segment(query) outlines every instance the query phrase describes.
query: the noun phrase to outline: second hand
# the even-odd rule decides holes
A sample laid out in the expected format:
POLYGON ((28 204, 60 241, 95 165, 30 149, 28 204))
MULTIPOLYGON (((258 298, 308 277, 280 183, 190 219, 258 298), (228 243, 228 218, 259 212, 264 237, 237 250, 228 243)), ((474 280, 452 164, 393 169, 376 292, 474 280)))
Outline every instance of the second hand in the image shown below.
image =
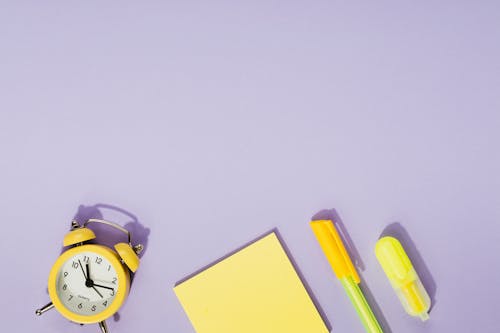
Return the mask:
MULTIPOLYGON (((92 279, 90 277, 90 273, 89 264, 87 261, 86 268, 87 273, 85 285, 90 288, 90 287, 94 289, 98 295, 102 298, 104 298, 102 294, 98 291, 94 285, 94 283, 92 279)), ((83 271, 83 268, 82 269, 83 271)))

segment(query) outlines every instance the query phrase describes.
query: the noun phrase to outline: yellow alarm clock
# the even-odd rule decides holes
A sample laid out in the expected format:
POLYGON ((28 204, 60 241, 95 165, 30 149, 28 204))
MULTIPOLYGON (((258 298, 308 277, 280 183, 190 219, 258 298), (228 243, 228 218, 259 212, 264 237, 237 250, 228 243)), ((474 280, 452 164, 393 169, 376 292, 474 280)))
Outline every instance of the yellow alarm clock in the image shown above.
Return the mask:
POLYGON ((89 324, 98 323, 102 333, 108 332, 105 320, 115 314, 123 304, 129 292, 130 284, 130 274, 136 271, 139 265, 139 254, 144 247, 140 244, 132 246, 130 232, 124 228, 114 223, 99 219, 90 219, 80 226, 77 221, 72 221, 72 230, 64 237, 63 246, 69 248, 62 253, 56 261, 50 272, 48 282, 48 290, 51 302, 35 312, 40 315, 54 307, 63 316, 73 322, 81 324, 89 324), (97 223, 104 224, 124 232, 128 238, 128 243, 119 243, 114 245, 114 250, 106 246, 97 244, 87 244, 96 237, 93 231, 86 226, 91 223, 97 223))

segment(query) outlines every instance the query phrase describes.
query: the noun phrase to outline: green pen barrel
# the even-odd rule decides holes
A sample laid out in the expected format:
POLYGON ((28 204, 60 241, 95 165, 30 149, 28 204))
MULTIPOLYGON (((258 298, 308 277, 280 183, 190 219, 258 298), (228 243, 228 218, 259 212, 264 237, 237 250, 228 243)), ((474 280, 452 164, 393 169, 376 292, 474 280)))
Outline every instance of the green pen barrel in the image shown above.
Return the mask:
POLYGON ((358 285, 351 277, 345 277, 341 279, 342 284, 348 295, 360 318, 366 331, 369 333, 383 333, 383 332, 377 320, 358 285))

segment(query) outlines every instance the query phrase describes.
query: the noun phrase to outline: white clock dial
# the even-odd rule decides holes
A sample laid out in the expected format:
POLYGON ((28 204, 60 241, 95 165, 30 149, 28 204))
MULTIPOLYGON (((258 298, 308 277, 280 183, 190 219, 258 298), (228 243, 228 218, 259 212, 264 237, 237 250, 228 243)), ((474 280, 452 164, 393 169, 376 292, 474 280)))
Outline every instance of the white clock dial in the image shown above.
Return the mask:
POLYGON ((86 251, 78 254, 68 260, 62 265, 57 277, 56 286, 58 296, 64 306, 72 312, 81 315, 91 316, 103 311, 110 306, 116 296, 118 285, 117 273, 112 264, 104 257, 94 253, 86 251))

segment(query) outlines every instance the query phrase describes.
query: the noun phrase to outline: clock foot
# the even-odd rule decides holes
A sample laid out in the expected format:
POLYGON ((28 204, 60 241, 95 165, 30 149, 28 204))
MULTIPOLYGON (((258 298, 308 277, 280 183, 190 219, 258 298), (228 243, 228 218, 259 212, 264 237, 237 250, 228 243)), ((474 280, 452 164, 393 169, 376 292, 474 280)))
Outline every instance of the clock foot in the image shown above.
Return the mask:
POLYGON ((36 315, 39 316, 48 311, 51 310, 54 306, 52 302, 49 303, 41 308, 36 310, 36 315))
POLYGON ((105 321, 101 321, 100 323, 99 321, 99 326, 100 328, 102 333, 108 333, 108 331, 107 326, 105 321))

